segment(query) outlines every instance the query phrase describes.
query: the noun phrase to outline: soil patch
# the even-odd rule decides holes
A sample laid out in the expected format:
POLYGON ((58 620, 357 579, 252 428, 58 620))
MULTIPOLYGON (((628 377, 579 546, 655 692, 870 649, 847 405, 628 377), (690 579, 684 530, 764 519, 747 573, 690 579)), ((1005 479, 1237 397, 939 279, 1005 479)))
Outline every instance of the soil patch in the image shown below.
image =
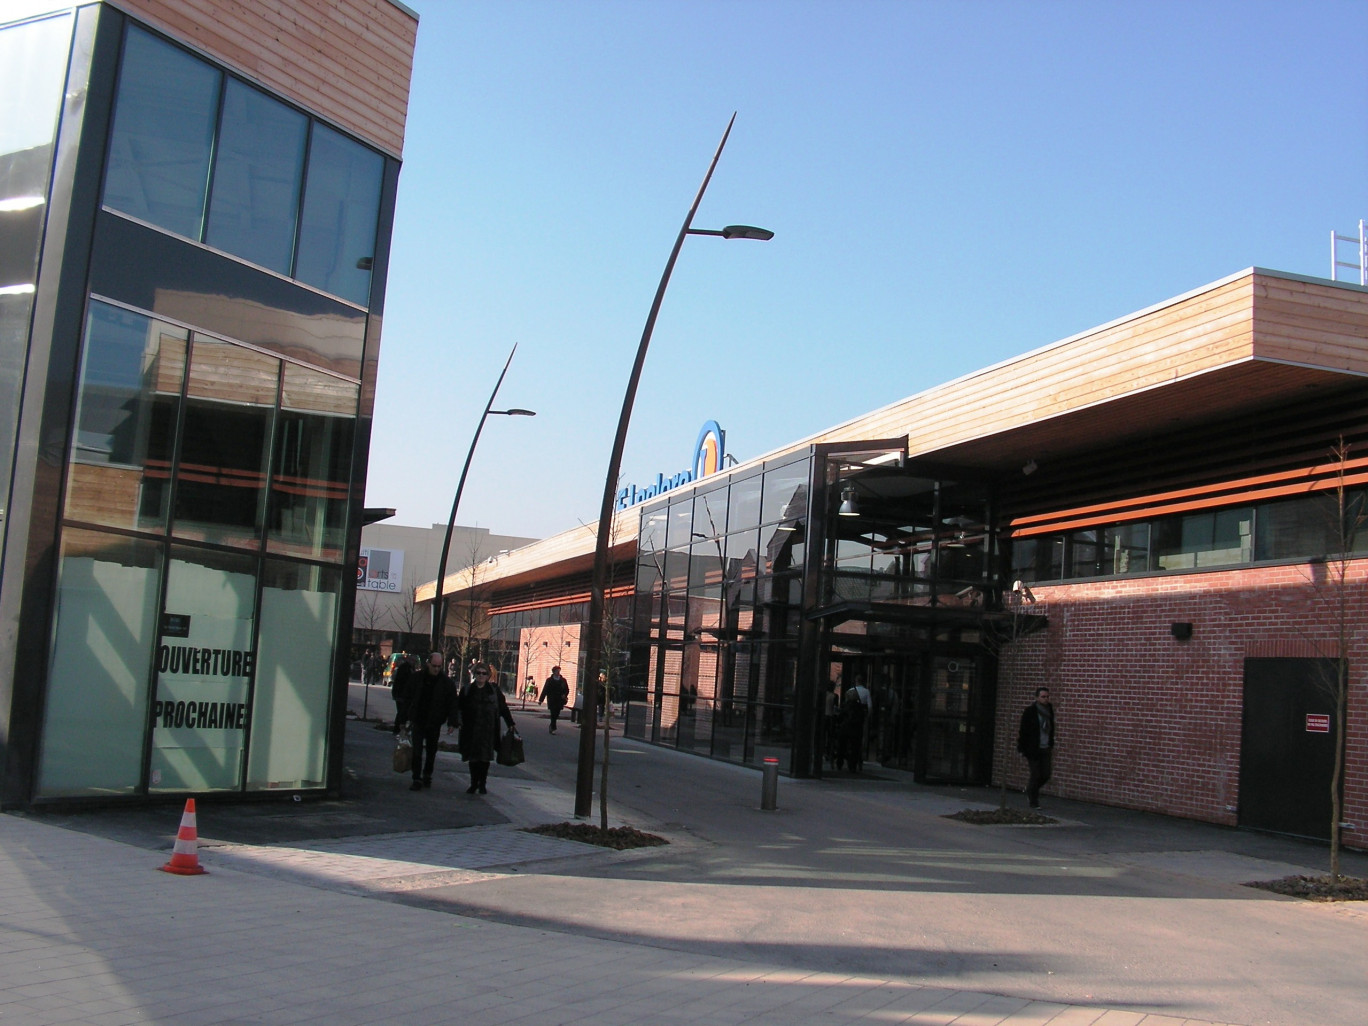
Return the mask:
POLYGON ((526 832, 576 841, 619 850, 664 845, 669 843, 666 839, 627 826, 604 829, 590 824, 563 822, 526 828, 526 832))
POLYGON ((1323 902, 1352 901, 1368 901, 1368 879, 1342 876, 1335 882, 1327 875, 1312 876, 1291 876, 1269 881, 1250 882, 1246 886, 1262 889, 1285 895, 1323 902))
POLYGON ((966 809, 943 817, 977 825, 1043 825, 1056 824, 1057 820, 1034 811, 1024 811, 1011 808, 1000 808, 991 810, 966 809))

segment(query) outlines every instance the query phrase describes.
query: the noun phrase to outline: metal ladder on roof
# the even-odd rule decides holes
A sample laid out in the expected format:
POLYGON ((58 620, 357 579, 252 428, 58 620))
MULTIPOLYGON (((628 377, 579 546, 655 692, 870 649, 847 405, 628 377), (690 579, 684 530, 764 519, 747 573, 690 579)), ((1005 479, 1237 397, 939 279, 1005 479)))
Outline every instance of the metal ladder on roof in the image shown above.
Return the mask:
POLYGON ((1368 223, 1361 219, 1359 223, 1359 233, 1357 238, 1340 234, 1333 230, 1331 232, 1331 279, 1337 281, 1338 268, 1358 268, 1361 285, 1368 286, 1368 231, 1366 227, 1368 223), (1339 247, 1340 243, 1357 243, 1358 249, 1357 262, 1343 261, 1339 260, 1339 247))

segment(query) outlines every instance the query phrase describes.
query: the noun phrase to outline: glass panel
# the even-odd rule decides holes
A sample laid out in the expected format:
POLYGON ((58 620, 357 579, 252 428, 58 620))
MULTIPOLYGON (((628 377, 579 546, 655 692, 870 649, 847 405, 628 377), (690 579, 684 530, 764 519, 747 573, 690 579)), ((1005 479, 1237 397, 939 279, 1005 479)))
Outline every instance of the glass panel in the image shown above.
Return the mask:
POLYGON ((692 495, 672 503, 668 508, 667 546, 676 550, 690 545, 693 540, 692 512, 693 508, 692 495))
POLYGON ((728 581, 753 580, 758 571, 758 554, 756 533, 753 529, 742 533, 729 535, 725 542, 725 558, 728 581))
POLYGON ((324 125, 315 123, 310 147, 296 273, 298 279, 362 306, 368 306, 384 165, 383 157, 324 125))
POLYGON ((224 92, 222 121, 216 152, 206 243, 282 274, 290 271, 308 120, 304 115, 236 80, 229 79, 224 92))
POLYGON ((1149 570, 1149 523, 1134 523, 1107 528, 1104 533, 1105 563, 1102 572, 1114 574, 1143 573, 1149 570))
POLYGON ((725 533, 727 517, 727 492, 726 487, 695 495, 693 529, 695 536, 701 535, 711 538, 725 533))
POLYGON ((160 588, 161 552, 156 543, 88 531, 66 530, 63 536, 56 618, 47 691, 38 791, 42 796, 134 793, 140 785, 147 716, 148 691, 160 588))
POLYGON ((661 506, 641 514, 638 543, 638 553, 644 553, 654 552, 665 547, 667 507, 661 506))
POLYGON ((1068 537, 1068 550, 1069 566, 1066 576, 1073 578, 1091 577, 1102 573, 1103 547, 1100 530, 1093 529, 1071 533, 1068 537))
POLYGON ((760 524, 760 503, 763 477, 757 474, 746 478, 732 480, 729 491, 728 510, 728 530, 734 532, 760 524))
POLYGON ((7 501, 29 334, 29 327, 45 218, 47 190, 53 156, 53 143, 62 103, 72 23, 70 15, 22 24, 0 31, 0 241, 0 388, 0 537, 7 501))
POLYGON ((252 723, 247 789, 314 788, 324 787, 333 657, 335 651, 341 575, 339 569, 267 560, 262 577, 261 620, 251 718, 252 723))
MULTIPOLYGON (((761 532, 765 573, 778 573, 795 569, 801 570, 803 566, 805 546, 805 524, 797 522, 785 520, 774 526, 763 528, 761 532)), ((866 563, 868 559, 868 548, 861 545, 866 563)))
POLYGON ((1013 580, 1029 582, 1060 580, 1063 572, 1063 538, 1056 536, 1012 539, 1011 551, 1013 580))
POLYGON ((150 791, 235 789, 240 785, 244 734, 247 727, 247 697, 255 661, 252 645, 255 559, 244 555, 199 551, 178 545, 172 550, 157 658, 156 700, 154 704, 150 791))
POLYGON ((217 113, 221 75, 215 68, 135 27, 128 28, 115 111, 104 196, 106 205, 196 241, 201 235, 212 144, 217 113))
POLYGON ((1252 510, 1246 507, 1164 519, 1153 524, 1153 550, 1159 568, 1166 570, 1225 565, 1249 561, 1252 555, 1251 537, 1252 510))
POLYGON ((809 460, 766 471, 764 477, 764 490, 760 523, 769 523, 780 520, 805 519, 807 515, 809 460))
POLYGON ((279 360, 243 348, 196 335, 192 349, 190 380, 176 486, 174 534, 180 537, 255 548, 261 534, 266 478, 279 360))
POLYGON ((355 420, 350 414, 356 410, 357 385, 291 365, 285 365, 282 408, 277 425, 268 520, 268 546, 270 550, 340 561, 344 545, 355 420), (330 406, 347 410, 348 416, 298 412, 302 409, 325 409, 330 406))
POLYGON ((91 303, 87 325, 77 406, 76 427, 68 473, 65 515, 71 519, 131 529, 164 529, 168 508, 170 468, 189 334, 183 329, 100 303, 91 303))

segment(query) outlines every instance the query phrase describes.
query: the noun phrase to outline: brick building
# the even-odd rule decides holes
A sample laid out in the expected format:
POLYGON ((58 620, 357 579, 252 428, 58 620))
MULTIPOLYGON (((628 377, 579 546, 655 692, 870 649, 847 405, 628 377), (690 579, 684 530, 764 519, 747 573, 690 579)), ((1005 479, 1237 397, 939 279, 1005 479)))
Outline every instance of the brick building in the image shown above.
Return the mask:
MULTIPOLYGON (((1329 836, 1331 768, 1338 726, 1346 722, 1345 843, 1368 847, 1368 562, 1368 288, 1252 268, 1208 286, 914 396, 785 448, 673 488, 615 517, 612 672, 624 702, 629 736, 750 765, 771 754, 794 776, 832 774, 825 694, 857 682, 874 696, 865 759, 924 781, 1024 784, 1026 766, 1014 750, 1017 719, 1040 683, 1052 687, 1061 727, 1052 793, 1186 817, 1312 836, 1329 836), (1348 668, 1347 721, 1332 692, 1341 653, 1348 668)), ((481 580, 497 636, 516 647, 526 632, 556 624, 576 632, 584 620, 593 534, 580 528, 506 555, 481 580)), ((455 574, 445 589, 459 595, 470 583, 455 574)))

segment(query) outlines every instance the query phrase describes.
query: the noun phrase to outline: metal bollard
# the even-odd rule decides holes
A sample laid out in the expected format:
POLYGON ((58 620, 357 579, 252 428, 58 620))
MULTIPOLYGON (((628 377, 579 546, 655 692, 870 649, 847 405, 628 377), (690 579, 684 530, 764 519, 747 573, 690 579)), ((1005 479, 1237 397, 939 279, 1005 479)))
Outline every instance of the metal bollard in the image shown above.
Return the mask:
POLYGON ((777 809, 777 793, 779 769, 779 760, 775 757, 765 757, 763 761, 761 811, 773 811, 777 809))

